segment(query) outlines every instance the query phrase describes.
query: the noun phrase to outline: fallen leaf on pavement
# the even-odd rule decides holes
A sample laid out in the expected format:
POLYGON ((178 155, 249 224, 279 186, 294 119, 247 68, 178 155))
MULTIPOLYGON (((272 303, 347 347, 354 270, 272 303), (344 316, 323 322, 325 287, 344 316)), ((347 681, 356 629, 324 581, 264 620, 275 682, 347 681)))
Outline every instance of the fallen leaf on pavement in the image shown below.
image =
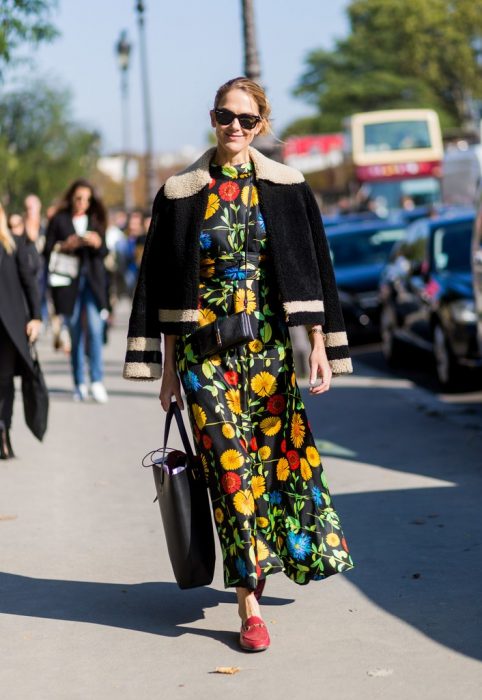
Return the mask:
POLYGON ((240 667, 216 667, 214 673, 233 675, 237 673, 241 670, 240 667))
POLYGON ((393 669, 388 669, 376 668, 378 669, 369 670, 367 671, 367 675, 373 677, 385 677, 389 676, 393 674, 393 669))
POLYGON ((9 521, 17 519, 18 516, 16 515, 1 515, 0 513, 0 521, 9 521))

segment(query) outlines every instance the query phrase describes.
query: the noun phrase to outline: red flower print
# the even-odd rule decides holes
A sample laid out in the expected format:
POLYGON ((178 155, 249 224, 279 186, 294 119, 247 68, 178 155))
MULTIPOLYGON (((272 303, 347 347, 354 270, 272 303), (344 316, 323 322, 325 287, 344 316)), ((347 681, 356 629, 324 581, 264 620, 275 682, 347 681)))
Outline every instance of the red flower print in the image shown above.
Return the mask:
POLYGON ((219 196, 225 201, 231 201, 235 200, 239 193, 240 189, 237 183, 233 181, 227 181, 220 185, 219 190, 219 196))
POLYGON ((210 450, 212 446, 213 443, 211 437, 208 435, 204 435, 202 439, 205 449, 210 450))
POLYGON ((289 464, 291 470, 296 470, 300 465, 300 459, 298 454, 296 450, 289 450, 286 454, 289 464))
POLYGON ((247 450, 247 443, 245 439, 244 438, 240 438, 240 443, 242 447, 246 452, 247 450))
POLYGON ((217 181, 213 178, 211 178, 211 180, 209 184, 209 189, 211 189, 215 186, 216 182, 217 181))
POLYGON ((282 453, 286 453, 286 448, 287 444, 286 443, 286 439, 283 439, 281 443, 280 448, 282 453))
POLYGON ((252 437, 250 441, 250 449, 253 451, 257 451, 258 448, 257 441, 255 437, 252 437))
POLYGON ((256 562, 256 573, 259 578, 260 574, 261 576, 262 570, 258 562, 256 562))
POLYGON ((231 385, 232 386, 236 386, 238 383, 238 374, 235 370, 231 370, 224 373, 224 378, 227 384, 231 385))
POLYGON ((348 547, 346 542, 345 537, 342 537, 341 542, 343 548, 347 553, 348 551, 348 547))
POLYGON ((201 433, 196 424, 194 427, 194 436, 197 443, 199 443, 201 438, 201 433))
POLYGON ((234 493, 240 489, 241 483, 241 479, 239 475, 235 472, 231 471, 227 471, 221 478, 221 483, 223 488, 226 493, 230 494, 234 493))
POLYGON ((286 405, 284 396, 280 394, 276 394, 272 396, 268 399, 267 407, 269 412, 274 415, 278 415, 282 413, 286 405))

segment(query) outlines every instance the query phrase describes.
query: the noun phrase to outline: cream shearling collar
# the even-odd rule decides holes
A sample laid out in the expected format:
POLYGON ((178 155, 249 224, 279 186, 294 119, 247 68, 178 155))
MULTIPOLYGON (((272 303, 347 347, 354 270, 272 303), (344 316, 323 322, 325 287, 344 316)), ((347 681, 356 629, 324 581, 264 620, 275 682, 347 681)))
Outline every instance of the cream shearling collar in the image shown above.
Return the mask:
MULTIPOLYGON (((208 150, 195 162, 183 171, 167 179, 164 188, 164 193, 167 199, 179 199, 189 197, 196 194, 212 180, 209 171, 209 166, 216 149, 213 147, 208 150)), ((249 154, 254 166, 256 178, 270 181, 277 184, 284 184, 289 185, 303 182, 304 178, 301 172, 295 169, 268 158, 254 148, 249 148, 249 154)))

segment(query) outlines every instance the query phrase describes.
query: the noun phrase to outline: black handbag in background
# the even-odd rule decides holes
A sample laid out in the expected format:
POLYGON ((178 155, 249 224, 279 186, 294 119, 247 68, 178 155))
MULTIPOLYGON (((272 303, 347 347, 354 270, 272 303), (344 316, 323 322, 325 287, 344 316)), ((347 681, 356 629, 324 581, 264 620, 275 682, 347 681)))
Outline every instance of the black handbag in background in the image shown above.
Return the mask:
POLYGON ((154 479, 169 556, 176 580, 181 590, 208 585, 213 581, 215 562, 215 550, 211 510, 207 486, 201 464, 193 452, 178 405, 173 401, 166 415, 163 448, 149 453, 143 460, 143 466, 152 466, 154 479), (173 415, 176 420, 185 452, 167 447, 170 427, 173 415))
POLYGON ((21 387, 23 402, 24 416, 27 425, 35 437, 41 442, 47 429, 49 405, 49 399, 48 390, 41 369, 35 344, 30 344, 30 351, 34 370, 33 374, 27 370, 22 374, 21 387))

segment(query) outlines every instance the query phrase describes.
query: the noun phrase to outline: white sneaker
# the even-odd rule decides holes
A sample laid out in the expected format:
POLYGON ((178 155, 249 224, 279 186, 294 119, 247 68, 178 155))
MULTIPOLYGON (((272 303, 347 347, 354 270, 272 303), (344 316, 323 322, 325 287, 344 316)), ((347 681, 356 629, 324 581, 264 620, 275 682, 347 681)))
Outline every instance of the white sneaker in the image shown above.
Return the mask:
POLYGON ((91 391, 93 399, 98 403, 108 403, 108 395, 104 386, 101 382, 93 382, 91 385, 91 391))
POLYGON ((76 402, 86 401, 88 398, 88 390, 86 385, 85 384, 81 384, 77 386, 76 385, 73 395, 73 400, 76 402))

